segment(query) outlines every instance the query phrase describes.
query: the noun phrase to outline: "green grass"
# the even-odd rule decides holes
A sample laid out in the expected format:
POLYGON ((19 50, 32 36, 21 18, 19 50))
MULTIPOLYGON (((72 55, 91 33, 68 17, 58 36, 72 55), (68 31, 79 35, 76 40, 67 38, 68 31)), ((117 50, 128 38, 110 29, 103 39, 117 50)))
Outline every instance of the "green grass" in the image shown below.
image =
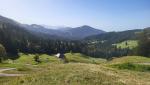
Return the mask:
POLYGON ((150 72, 150 65, 143 65, 131 63, 124 63, 120 64, 116 64, 111 66, 111 67, 120 69, 124 69, 136 71, 145 72, 150 72))
POLYGON ((69 53, 65 54, 66 57, 68 62, 74 62, 78 63, 76 62, 81 63, 89 63, 98 64, 106 62, 106 60, 105 59, 97 58, 92 58, 88 56, 78 53, 69 53))
POLYGON ((124 57, 118 58, 114 58, 112 61, 108 62, 108 66, 119 69, 123 70, 124 69, 136 71, 145 72, 150 72, 150 62, 150 58, 139 56, 126 56, 124 57), (145 65, 145 62, 147 64, 148 62, 149 65, 145 65))
POLYGON ((10 81, 4 83, 2 84, 11 85, 125 85, 122 82, 118 81, 118 77, 110 75, 108 75, 98 70, 102 68, 98 66, 96 66, 96 67, 92 65, 88 64, 78 63, 79 64, 73 63, 69 63, 71 64, 51 64, 47 65, 45 69, 38 71, 40 72, 35 72, 34 74, 17 78, 15 78, 10 81), (92 67, 96 70, 94 70, 88 67, 92 67))
MULTIPOLYGON (((77 62, 80 63, 90 63, 99 64, 107 61, 105 59, 97 58, 92 58, 88 56, 78 53, 66 53, 65 55, 68 62, 77 63, 77 62)), ((23 64, 29 64, 33 65, 37 64, 34 60, 34 58, 35 54, 25 54, 21 53, 19 54, 20 56, 17 60, 13 61, 14 63, 23 64)), ((51 56, 46 54, 43 54, 39 55, 39 56, 41 63, 39 64, 54 63, 63 63, 60 59, 55 56, 51 56)))
MULTIPOLYGON (((37 54, 26 54, 20 53, 20 57, 16 60, 15 59, 14 63, 26 64, 35 65, 38 63, 36 61, 35 63, 34 56, 37 54)), ((38 64, 52 63, 61 63, 61 62, 57 57, 48 55, 46 54, 39 54, 39 58, 41 62, 41 63, 38 64)))
MULTIPOLYGON (((40 54, 39 56, 41 63, 38 63, 34 61, 34 56, 37 54, 26 54, 20 53, 19 55, 21 56, 16 60, 8 60, 3 63, 0 64, 0 68, 16 68, 16 70, 6 71, 4 72, 7 73, 28 73, 34 71, 35 71, 36 68, 40 68, 42 66, 46 65, 50 63, 55 64, 61 64, 64 62, 62 61, 58 58, 54 56, 52 56, 45 54, 40 54)), ((105 59, 98 59, 92 58, 88 56, 83 55, 79 53, 75 53, 71 54, 72 53, 67 53, 66 55, 65 53, 67 61, 70 63, 89 63, 98 64, 102 63, 106 61, 105 59)))
POLYGON ((115 58, 111 61, 108 63, 112 64, 125 63, 131 62, 132 63, 150 63, 150 58, 139 56, 126 56, 119 58, 115 58))
POLYGON ((22 64, 17 64, 13 63, 15 64, 10 63, 12 64, 8 63, 0 63, 0 68, 9 68, 7 67, 11 68, 15 68, 25 66, 22 64))
POLYGON ((38 63, 34 61, 34 58, 35 54, 26 54, 20 53, 19 55, 20 57, 18 59, 14 60, 10 60, 10 59, 5 61, 4 63, 0 63, 0 68, 7 67, 14 68, 18 68, 28 65, 38 65, 36 64, 40 65, 48 63, 62 63, 57 57, 44 54, 39 55, 39 56, 41 63, 38 64, 38 63))
MULTIPOLYGON (((19 55, 20 57, 16 60, 7 60, 3 63, 0 64, 1 69, 3 67, 8 67, 15 68, 19 67, 19 68, 24 66, 27 65, 38 65, 36 64, 41 65, 43 65, 49 63, 57 63, 55 64, 59 63, 63 63, 60 59, 55 56, 51 56, 46 54, 40 54, 39 56, 41 63, 38 64, 38 63, 34 61, 34 58, 35 54, 26 54, 20 53, 19 55)), ((71 63, 88 63, 99 64, 105 62, 107 61, 105 59, 97 58, 92 58, 88 56, 78 53, 72 53, 74 54, 70 53, 66 53, 65 55, 68 62, 71 63)))
POLYGON ((17 71, 30 71, 31 69, 31 68, 24 66, 23 67, 19 67, 18 66, 17 71))
POLYGON ((65 64, 58 59, 57 57, 44 54, 39 55, 40 59, 43 62, 39 64, 35 63, 34 58, 35 54, 20 54, 20 58, 14 61, 9 60, 2 64, 0 64, 0 67, 14 67, 18 69, 14 70, 6 71, 6 73, 12 73, 27 74, 27 75, 19 77, 0 77, 0 84, 3 85, 149 85, 150 83, 150 73, 149 75, 150 66, 148 65, 144 65, 141 63, 150 63, 150 58, 143 57, 139 56, 127 56, 119 58, 115 58, 111 61, 107 61, 104 59, 96 58, 92 58, 88 56, 78 53, 65 53, 66 57, 68 61, 69 62, 65 64))
POLYGON ((121 49, 126 48, 132 49, 138 46, 138 41, 136 40, 126 40, 128 41, 124 41, 120 43, 114 44, 118 47, 116 48, 123 48, 121 49))

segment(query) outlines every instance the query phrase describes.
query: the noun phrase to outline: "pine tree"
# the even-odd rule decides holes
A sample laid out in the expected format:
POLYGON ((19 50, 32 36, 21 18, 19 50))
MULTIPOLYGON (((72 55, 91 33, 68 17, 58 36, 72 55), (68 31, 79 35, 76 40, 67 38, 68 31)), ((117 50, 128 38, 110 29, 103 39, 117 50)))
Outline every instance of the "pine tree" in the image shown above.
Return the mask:
POLYGON ((4 62, 3 61, 6 57, 6 51, 3 45, 0 44, 0 63, 4 62))

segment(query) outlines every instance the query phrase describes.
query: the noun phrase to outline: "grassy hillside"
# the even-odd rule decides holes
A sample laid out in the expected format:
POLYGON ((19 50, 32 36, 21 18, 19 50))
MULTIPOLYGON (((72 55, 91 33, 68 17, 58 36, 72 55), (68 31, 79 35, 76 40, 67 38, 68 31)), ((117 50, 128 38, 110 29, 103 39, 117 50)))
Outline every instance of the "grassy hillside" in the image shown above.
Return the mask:
POLYGON ((125 63, 129 63, 127 62, 132 63, 150 63, 150 58, 139 56, 126 56, 119 58, 114 58, 112 61, 108 62, 112 64, 125 63))
MULTIPOLYGON (((39 63, 35 62, 34 58, 36 54, 27 54, 19 53, 19 57, 20 56, 17 60, 8 60, 3 63, 0 64, 0 66, 1 68, 6 67, 12 67, 16 68, 17 67, 21 67, 27 65, 35 65, 39 64, 37 65, 42 65, 50 63, 54 63, 58 64, 59 63, 63 63, 63 61, 62 61, 54 55, 50 55, 52 56, 45 54, 40 54, 38 55, 41 62, 42 63, 39 63)), ((66 56, 66 60, 70 63, 88 63, 99 64, 107 61, 104 59, 98 58, 94 58, 78 53, 66 53, 65 56, 66 56)))
POLYGON ((125 57, 113 59, 113 60, 109 62, 110 67, 111 67, 123 70, 129 70, 143 72, 150 72, 150 58, 148 58, 140 56, 125 56, 125 57))
POLYGON ((79 53, 68 53, 66 54, 65 54, 68 61, 71 62, 85 63, 89 63, 98 64, 106 62, 106 60, 105 59, 97 58, 93 58, 89 56, 84 55, 79 53))
MULTIPOLYGON (((65 53, 67 60, 70 62, 65 64, 62 62, 57 58, 56 57, 43 54, 44 55, 40 55, 40 59, 42 60, 42 63, 38 64, 34 62, 33 58, 34 54, 27 54, 29 55, 24 54, 20 54, 21 56, 19 59, 14 61, 14 64, 24 65, 24 67, 15 70, 5 71, 5 73, 16 73, 25 74, 24 76, 16 77, 0 77, 0 83, 3 85, 149 85, 150 83, 150 73, 149 67, 150 65, 144 65, 150 63, 150 58, 143 57, 139 56, 127 56, 120 58, 115 58, 111 61, 107 61, 103 59, 98 59, 83 55, 79 53, 67 53, 66 55, 65 53), (29 57, 30 55, 30 58, 26 58, 29 57), (145 70, 140 70, 143 69, 145 70)), ((12 62, 8 64, 12 65, 12 62)))
POLYGON ((117 45, 117 48, 123 48, 121 49, 126 48, 132 49, 136 47, 137 47, 138 43, 136 40, 126 40, 128 41, 124 41, 120 43, 114 44, 117 45))

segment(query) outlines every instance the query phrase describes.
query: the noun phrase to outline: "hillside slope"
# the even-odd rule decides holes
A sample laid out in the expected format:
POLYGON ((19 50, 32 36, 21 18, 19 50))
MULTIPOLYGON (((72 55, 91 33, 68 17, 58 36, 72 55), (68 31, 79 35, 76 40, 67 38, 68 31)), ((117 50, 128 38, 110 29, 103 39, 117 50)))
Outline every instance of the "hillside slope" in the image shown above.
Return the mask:
MULTIPOLYGON (((136 71, 128 69, 119 69, 111 66, 117 65, 121 65, 128 62, 133 63, 141 64, 150 62, 150 59, 148 58, 143 57, 139 56, 126 56, 122 58, 115 58, 111 61, 100 60, 101 63, 97 64, 93 63, 90 62, 94 60, 91 58, 82 54, 77 53, 71 54, 72 53, 68 53, 64 55, 66 55, 70 62, 70 63, 63 64, 57 57, 45 55, 40 55, 40 59, 41 59, 43 63, 34 65, 28 63, 35 61, 31 59, 35 56, 32 54, 24 55, 26 54, 21 55, 20 59, 16 60, 14 63, 10 64, 10 66, 16 63, 17 63, 15 67, 18 67, 17 70, 8 71, 5 73, 24 73, 28 75, 17 77, 1 77, 0 83, 3 85, 42 85, 61 85, 87 85, 149 85, 150 83, 150 77, 149 70, 145 72, 146 71, 140 72, 142 71, 136 71), (21 68, 18 64, 22 65, 22 64, 26 65, 21 68), (74 60, 75 58, 77 62, 72 61, 74 60), (27 57, 31 57, 32 58, 27 58, 27 57), (85 61, 87 62, 82 62, 85 61)), ((1 67, 6 65, 4 64, 0 64, 1 67)), ((133 68, 132 66, 129 68, 133 68)))

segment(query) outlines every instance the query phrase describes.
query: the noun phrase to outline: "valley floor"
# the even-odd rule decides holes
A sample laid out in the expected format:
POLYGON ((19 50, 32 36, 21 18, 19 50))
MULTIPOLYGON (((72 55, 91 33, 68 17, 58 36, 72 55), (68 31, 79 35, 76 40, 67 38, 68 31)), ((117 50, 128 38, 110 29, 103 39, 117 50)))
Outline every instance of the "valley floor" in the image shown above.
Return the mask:
POLYGON ((44 55, 40 55, 40 57, 43 63, 37 64, 32 59, 34 55, 32 54, 28 55, 22 54, 20 58, 12 62, 11 60, 7 61, 12 63, 8 63, 0 64, 0 68, 17 68, 11 70, 3 71, 3 73, 12 74, 25 74, 21 76, 14 76, 10 77, 6 76, 0 77, 0 85, 150 85, 150 66, 142 64, 143 63, 150 63, 150 58, 148 58, 137 56, 130 56, 119 58, 114 59, 111 61, 107 61, 103 59, 97 59, 88 57, 78 53, 73 54, 67 53, 66 56, 69 63, 64 63, 55 57, 53 56, 44 55), (120 69, 119 65, 120 66, 122 67, 120 69))

